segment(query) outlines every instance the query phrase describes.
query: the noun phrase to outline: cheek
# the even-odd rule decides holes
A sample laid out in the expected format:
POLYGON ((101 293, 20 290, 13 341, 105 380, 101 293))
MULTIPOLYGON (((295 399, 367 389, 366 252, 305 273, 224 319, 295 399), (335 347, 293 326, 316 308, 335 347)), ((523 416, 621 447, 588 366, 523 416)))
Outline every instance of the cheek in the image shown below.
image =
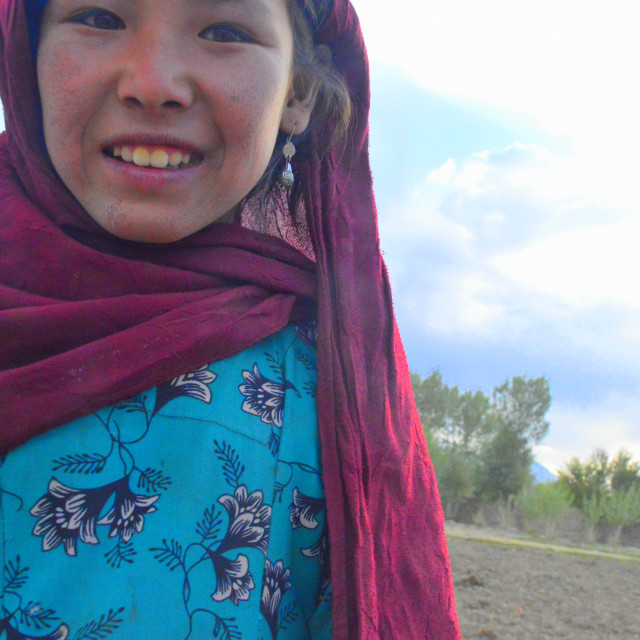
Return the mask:
POLYGON ((281 121, 288 83, 288 77, 281 72, 268 68, 261 73, 253 75, 242 83, 238 83, 230 93, 230 107, 227 112, 226 121, 224 126, 229 134, 233 133, 236 143, 250 166, 259 163, 264 164, 263 171, 272 154, 281 121))
POLYGON ((82 65, 76 58, 57 47, 41 47, 38 53, 38 85, 41 98, 45 139, 51 156, 64 149, 63 158, 80 150, 77 146, 79 142, 78 134, 90 111, 88 84, 85 77, 87 65, 82 65))

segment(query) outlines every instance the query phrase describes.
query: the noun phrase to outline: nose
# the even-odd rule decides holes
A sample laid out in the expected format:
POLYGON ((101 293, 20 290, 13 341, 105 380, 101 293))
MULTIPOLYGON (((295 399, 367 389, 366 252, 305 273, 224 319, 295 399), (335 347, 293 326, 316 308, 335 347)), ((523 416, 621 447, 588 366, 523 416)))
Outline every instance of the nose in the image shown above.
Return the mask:
POLYGON ((119 100, 129 107, 140 109, 156 114, 160 114, 188 109, 193 102, 194 89, 186 62, 171 39, 163 36, 159 33, 146 35, 139 33, 137 37, 126 50, 124 62, 118 84, 117 92, 119 100))

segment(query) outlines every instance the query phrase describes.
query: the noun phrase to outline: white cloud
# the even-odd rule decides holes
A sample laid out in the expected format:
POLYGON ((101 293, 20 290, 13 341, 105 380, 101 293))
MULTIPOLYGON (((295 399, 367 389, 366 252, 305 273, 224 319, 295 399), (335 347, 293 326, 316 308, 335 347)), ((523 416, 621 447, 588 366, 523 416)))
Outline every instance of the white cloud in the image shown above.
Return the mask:
POLYGON ((631 453, 635 459, 640 461, 640 435, 637 426, 640 421, 640 400, 617 395, 612 395, 597 403, 584 406, 578 406, 567 404, 552 406, 548 416, 551 423, 550 433, 544 443, 535 449, 536 459, 554 473, 574 456, 583 461, 589 458, 596 448, 604 449, 613 457, 619 450, 624 449, 631 453))
POLYGON ((637 325, 640 291, 635 282, 640 269, 640 254, 636 247, 640 223, 628 201, 621 202, 602 186, 597 166, 592 166, 585 179, 583 156, 555 154, 540 146, 515 143, 503 149, 479 151, 462 160, 450 159, 428 174, 423 184, 381 219, 381 235, 395 285, 396 303, 422 323, 425 331, 514 345, 522 341, 522 351, 538 348, 550 354, 559 349, 569 357, 584 357, 585 350, 599 357, 630 360, 640 355, 637 325))
POLYGON ((427 177, 427 181, 433 183, 445 186, 450 183, 453 176, 456 170, 456 163, 453 158, 449 158, 442 166, 430 172, 427 177))
POLYGON ((535 241, 524 249, 495 257, 490 261, 503 275, 523 287, 547 293, 574 307, 592 307, 615 302, 640 310, 640 288, 637 283, 640 270, 640 253, 637 248, 640 235, 640 220, 634 215, 620 221, 569 230, 550 237, 535 241))
POLYGON ((433 3, 417 3, 413 0, 396 0, 392 11, 384 0, 353 0, 361 19, 370 58, 400 67, 429 89, 487 104, 509 108, 532 119, 546 131, 574 134, 598 144, 623 150, 632 138, 636 143, 640 138, 640 130, 636 124, 640 97, 633 82, 640 53, 640 41, 637 37, 636 6, 627 0, 612 0, 606 6, 596 3, 581 3, 576 0, 539 0, 535 3, 515 3, 511 0, 451 0, 433 3))

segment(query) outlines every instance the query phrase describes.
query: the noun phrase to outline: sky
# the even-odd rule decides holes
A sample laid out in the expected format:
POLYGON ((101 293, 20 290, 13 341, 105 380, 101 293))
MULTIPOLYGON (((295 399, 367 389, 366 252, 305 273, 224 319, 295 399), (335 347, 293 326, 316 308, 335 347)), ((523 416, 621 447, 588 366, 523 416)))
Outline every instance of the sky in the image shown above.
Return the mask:
POLYGON ((613 453, 624 447, 640 461, 640 252, 636 248, 640 234, 640 195, 637 190, 640 98, 634 78, 640 53, 632 2, 590 3, 562 0, 529 2, 452 0, 423 3, 395 0, 392 11, 383 0, 354 0, 368 46, 372 78, 371 159, 380 217, 381 242, 390 273, 397 317, 412 371, 426 376, 438 368, 447 384, 487 392, 513 375, 547 376, 552 390, 549 433, 535 451, 537 460, 554 472, 573 456, 586 460, 597 447, 613 453))
POLYGON ((537 460, 554 472, 573 456, 585 459, 598 447, 613 453, 624 447, 640 460, 640 328, 640 253, 635 249, 640 232, 640 195, 637 190, 640 99, 636 80, 640 48, 632 0, 610 0, 607 5, 566 0, 539 0, 527 3, 510 0, 435 0, 425 3, 414 0, 353 0, 363 27, 372 67, 371 159, 379 213, 380 236, 391 279, 396 312, 411 369, 425 377, 438 368, 447 384, 490 393, 495 386, 516 375, 548 377, 553 395, 548 436, 535 450, 537 460))

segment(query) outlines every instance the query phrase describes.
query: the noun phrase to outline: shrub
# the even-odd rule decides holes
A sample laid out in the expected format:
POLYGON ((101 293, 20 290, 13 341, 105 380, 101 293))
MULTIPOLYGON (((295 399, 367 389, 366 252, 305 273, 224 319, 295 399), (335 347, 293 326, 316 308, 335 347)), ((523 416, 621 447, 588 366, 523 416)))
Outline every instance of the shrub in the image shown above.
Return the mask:
POLYGON ((624 490, 613 492, 602 501, 602 519, 615 527, 613 541, 616 546, 619 544, 620 535, 623 527, 633 524, 640 521, 640 489, 636 486, 632 486, 624 490))
POLYGON ((546 537, 551 537, 556 533, 558 521, 564 514, 569 506, 569 498, 566 491, 559 482, 538 484, 520 493, 516 499, 515 506, 524 520, 527 527, 543 524, 546 537))

